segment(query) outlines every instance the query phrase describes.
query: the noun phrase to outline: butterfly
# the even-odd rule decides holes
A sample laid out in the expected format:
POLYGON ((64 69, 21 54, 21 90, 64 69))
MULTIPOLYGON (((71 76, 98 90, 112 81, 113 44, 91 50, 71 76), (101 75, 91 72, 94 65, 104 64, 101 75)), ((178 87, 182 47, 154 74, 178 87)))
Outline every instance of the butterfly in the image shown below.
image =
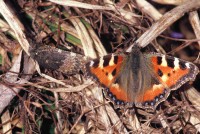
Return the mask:
POLYGON ((132 49, 131 53, 115 54, 110 54, 90 61, 85 65, 87 74, 90 78, 91 77, 96 80, 102 86, 106 89, 107 94, 112 101, 117 105, 133 105, 133 104, 137 107, 145 109, 154 109, 162 102, 166 100, 172 90, 175 90, 182 86, 185 83, 189 81, 194 81, 197 74, 198 74, 199 70, 194 64, 180 59, 178 58, 152 52, 148 53, 142 53, 136 44, 132 49))

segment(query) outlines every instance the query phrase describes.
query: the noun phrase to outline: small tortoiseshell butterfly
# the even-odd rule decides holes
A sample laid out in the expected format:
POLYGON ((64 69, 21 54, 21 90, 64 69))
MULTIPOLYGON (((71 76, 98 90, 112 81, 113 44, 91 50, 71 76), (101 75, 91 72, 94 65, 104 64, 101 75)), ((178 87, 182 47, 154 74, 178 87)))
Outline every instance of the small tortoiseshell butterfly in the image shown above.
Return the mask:
POLYGON ((86 64, 86 70, 88 75, 94 78, 104 87, 105 87, 108 95, 117 105, 126 104, 130 105, 135 104, 136 107, 145 108, 155 109, 160 102, 165 101, 169 94, 171 90, 175 90, 181 86, 188 81, 194 81, 195 78, 199 71, 197 67, 193 64, 189 62, 173 57, 157 53, 142 53, 138 46, 134 46, 131 53, 118 55, 112 54, 107 55, 97 59, 92 60, 86 64))

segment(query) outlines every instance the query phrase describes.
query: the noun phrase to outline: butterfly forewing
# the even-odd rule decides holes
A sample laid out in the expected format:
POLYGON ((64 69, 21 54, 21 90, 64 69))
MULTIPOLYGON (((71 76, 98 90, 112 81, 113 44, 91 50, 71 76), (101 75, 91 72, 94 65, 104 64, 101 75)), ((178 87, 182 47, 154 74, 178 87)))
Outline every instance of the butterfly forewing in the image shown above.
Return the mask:
POLYGON ((151 61, 153 64, 153 69, 155 73, 161 82, 168 86, 171 90, 175 90, 176 89, 188 81, 194 81, 195 78, 199 71, 198 69, 193 63, 187 62, 178 58, 164 55, 155 53, 151 54, 149 54, 151 61))

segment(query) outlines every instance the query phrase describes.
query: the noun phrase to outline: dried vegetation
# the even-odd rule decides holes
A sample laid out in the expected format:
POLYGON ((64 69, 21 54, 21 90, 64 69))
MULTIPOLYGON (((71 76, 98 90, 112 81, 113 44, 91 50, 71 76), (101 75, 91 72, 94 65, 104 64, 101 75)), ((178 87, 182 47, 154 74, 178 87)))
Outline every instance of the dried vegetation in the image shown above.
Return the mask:
POLYGON ((179 57, 200 65, 200 59, 198 58, 200 47, 200 23, 199 16, 200 0, 154 0, 150 2, 143 0, 119 0, 114 2, 113 0, 87 0, 83 1, 65 0, 0 0, 0 11, 1 15, 0 20, 0 42, 1 66, 0 99, 1 123, 1 133, 17 133, 17 132, 30 133, 110 133, 196 133, 200 132, 200 95, 198 91, 200 88, 199 77, 189 86, 184 86, 176 91, 172 92, 168 99, 157 107, 156 111, 152 112, 136 108, 121 108, 115 109, 113 105, 102 93, 102 89, 94 83, 84 77, 84 64, 89 59, 97 57, 111 53, 130 52, 134 41, 147 51, 154 51, 179 57), (39 65, 34 61, 38 61, 39 65), (45 64, 47 60, 49 64, 45 64))

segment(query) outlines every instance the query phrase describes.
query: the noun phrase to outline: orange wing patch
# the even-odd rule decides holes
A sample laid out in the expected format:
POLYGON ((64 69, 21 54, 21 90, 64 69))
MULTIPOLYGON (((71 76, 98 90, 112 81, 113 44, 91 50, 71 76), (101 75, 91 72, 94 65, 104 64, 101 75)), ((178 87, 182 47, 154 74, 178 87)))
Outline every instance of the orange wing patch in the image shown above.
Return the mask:
POLYGON ((176 57, 175 60, 173 60, 173 66, 170 67, 168 64, 169 64, 167 60, 162 57, 159 57, 163 59, 162 60, 159 65, 159 61, 158 57, 152 57, 151 59, 153 64, 153 68, 156 74, 158 74, 159 77, 158 78, 161 82, 166 84, 168 87, 172 87, 172 86, 176 85, 179 80, 189 73, 190 69, 185 66, 184 68, 180 66, 178 61, 176 57))
POLYGON ((87 71, 91 73, 93 77, 97 79, 99 82, 101 84, 109 88, 115 79, 117 74, 120 72, 121 67, 124 57, 122 56, 107 55, 107 56, 102 57, 99 59, 94 60, 88 63, 86 66, 87 71))
POLYGON ((163 95, 163 94, 165 91, 165 89, 163 85, 162 84, 158 84, 158 85, 155 84, 152 86, 153 87, 145 91, 143 95, 138 96, 138 97, 136 101, 137 102, 143 103, 144 102, 153 102, 157 96, 157 98, 162 98, 159 96, 163 95))
POLYGON ((117 84, 112 84, 109 89, 110 91, 118 100, 126 102, 129 102, 130 100, 127 95, 127 94, 124 89, 123 89, 118 85, 120 84, 115 83, 117 84))
POLYGON ((92 67, 90 71, 96 78, 97 76, 98 81, 102 84, 106 86, 112 85, 111 84, 113 81, 113 76, 108 72, 112 71, 111 72, 117 67, 113 66, 112 67, 108 67, 104 68, 103 69, 98 67, 96 68, 92 67))

